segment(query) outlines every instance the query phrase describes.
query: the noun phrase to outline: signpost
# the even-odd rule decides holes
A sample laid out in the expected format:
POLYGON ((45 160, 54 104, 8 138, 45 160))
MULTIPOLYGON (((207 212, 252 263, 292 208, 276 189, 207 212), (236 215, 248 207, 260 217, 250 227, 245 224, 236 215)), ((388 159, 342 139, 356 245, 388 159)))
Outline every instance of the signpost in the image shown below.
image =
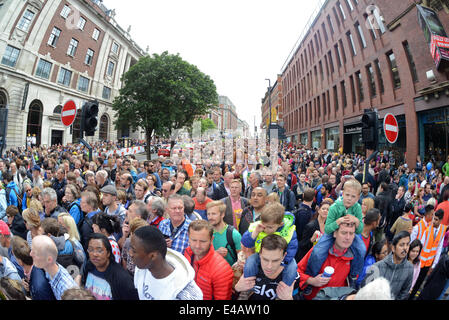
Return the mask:
POLYGON ((384 117, 383 126, 383 127, 386 139, 389 143, 394 144, 397 140, 399 133, 399 128, 397 120, 393 114, 389 113, 384 117))

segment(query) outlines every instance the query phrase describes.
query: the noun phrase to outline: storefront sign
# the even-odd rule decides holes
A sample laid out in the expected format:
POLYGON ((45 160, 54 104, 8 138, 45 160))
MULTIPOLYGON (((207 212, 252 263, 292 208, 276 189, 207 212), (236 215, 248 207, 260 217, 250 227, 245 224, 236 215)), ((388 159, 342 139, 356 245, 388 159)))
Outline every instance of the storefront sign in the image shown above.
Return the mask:
POLYGON ((358 126, 345 127, 344 130, 344 134, 358 134, 362 132, 362 126, 356 125, 358 126))

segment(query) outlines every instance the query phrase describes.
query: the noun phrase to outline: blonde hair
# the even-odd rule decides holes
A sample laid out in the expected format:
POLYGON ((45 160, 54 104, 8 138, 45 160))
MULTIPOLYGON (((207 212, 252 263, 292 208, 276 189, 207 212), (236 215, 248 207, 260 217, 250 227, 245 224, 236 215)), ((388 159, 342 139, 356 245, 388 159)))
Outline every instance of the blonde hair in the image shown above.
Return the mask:
POLYGON ((360 193, 362 188, 360 182, 354 178, 349 180, 344 183, 343 190, 347 189, 345 188, 350 188, 355 190, 358 193, 360 193))
POLYGON ((262 222, 266 222, 270 223, 281 224, 283 221, 285 210, 284 206, 276 201, 265 206, 262 211, 261 214, 260 218, 262 222))
POLYGON ((149 225, 147 221, 146 221, 141 218, 135 218, 129 223, 130 233, 133 234, 136 230, 140 228, 140 227, 147 226, 149 225))
POLYGON ((38 213, 40 213, 44 211, 44 209, 41 202, 39 200, 35 199, 31 199, 28 207, 31 208, 35 209, 38 213))
POLYGON ((226 210, 226 206, 222 201, 218 200, 216 201, 214 201, 207 203, 206 208, 208 211, 211 208, 216 207, 218 206, 220 214, 224 214, 226 210))
POLYGON ((275 192, 273 192, 269 194, 266 199, 268 201, 266 202, 275 203, 280 203, 280 199, 277 193, 275 192))
POLYGON ((373 208, 374 208, 374 199, 370 198, 365 198, 362 200, 362 204, 363 204, 367 207, 367 211, 368 211, 373 208))
POLYGON ((67 229, 68 235, 69 233, 70 240, 76 240, 80 241, 80 236, 74 218, 68 213, 67 212, 63 212, 58 215, 58 218, 62 218, 63 222, 67 229))
POLYGON ((25 209, 22 214, 23 219, 24 219, 29 226, 34 228, 38 228, 41 224, 39 213, 35 208, 30 208, 32 207, 25 209))

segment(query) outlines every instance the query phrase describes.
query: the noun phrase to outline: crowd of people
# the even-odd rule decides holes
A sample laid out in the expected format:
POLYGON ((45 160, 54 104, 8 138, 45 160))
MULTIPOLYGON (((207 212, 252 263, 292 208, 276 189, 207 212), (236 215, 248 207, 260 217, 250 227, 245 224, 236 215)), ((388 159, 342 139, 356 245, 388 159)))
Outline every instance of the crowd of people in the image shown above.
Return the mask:
POLYGON ((280 144, 276 163, 244 161, 214 163, 210 158, 192 162, 185 158, 180 161, 162 157, 140 161, 133 155, 123 156, 117 153, 104 156, 105 152, 120 146, 116 142, 99 142, 93 145, 93 161, 89 161, 88 150, 79 145, 26 148, 8 151, 0 161, 0 299, 12 300, 325 300, 382 299, 387 300, 446 299, 445 293, 449 285, 449 230, 449 158, 445 164, 424 163, 418 158, 414 164, 397 164, 386 151, 368 159, 361 155, 336 153, 286 144, 280 144))

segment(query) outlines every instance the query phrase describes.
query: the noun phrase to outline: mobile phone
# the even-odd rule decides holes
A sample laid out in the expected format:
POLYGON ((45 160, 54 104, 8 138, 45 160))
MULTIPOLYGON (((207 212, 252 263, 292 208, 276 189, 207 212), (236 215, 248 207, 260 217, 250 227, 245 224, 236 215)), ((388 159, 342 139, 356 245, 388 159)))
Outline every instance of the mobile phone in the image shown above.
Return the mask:
POLYGON ((171 237, 168 235, 163 234, 163 235, 165 239, 169 239, 171 237))

